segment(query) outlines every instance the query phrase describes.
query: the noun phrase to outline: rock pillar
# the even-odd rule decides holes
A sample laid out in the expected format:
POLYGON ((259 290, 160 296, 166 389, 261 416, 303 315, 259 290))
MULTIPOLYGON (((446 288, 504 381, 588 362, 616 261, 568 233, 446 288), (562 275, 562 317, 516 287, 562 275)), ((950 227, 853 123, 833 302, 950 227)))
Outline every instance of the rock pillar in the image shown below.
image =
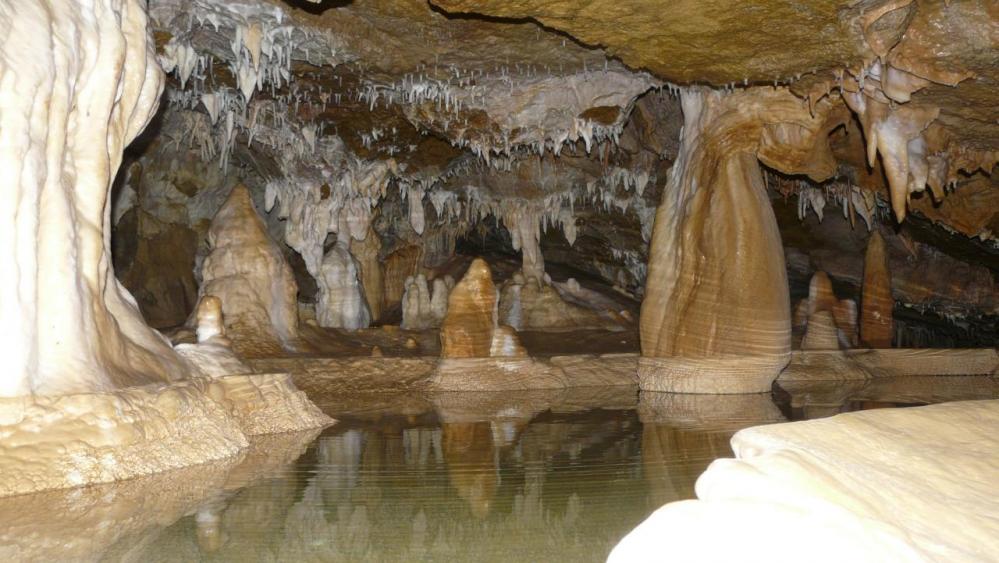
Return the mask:
POLYGON ((791 338, 789 295, 781 239, 763 181, 759 160, 782 170, 802 172, 822 179, 835 170, 826 142, 814 151, 815 139, 825 139, 824 108, 817 108, 813 117, 805 104, 785 90, 753 88, 726 95, 698 87, 681 92, 684 117, 680 151, 669 176, 655 220, 645 298, 641 315, 642 358, 639 369, 641 389, 689 393, 745 393, 769 391, 773 380, 789 361, 791 338))
POLYGON ((125 385, 176 380, 188 375, 188 369, 162 336, 146 325, 133 299, 114 277, 110 247, 110 188, 125 146, 143 129, 157 109, 163 81, 146 28, 145 3, 137 0, 19 0, 14 7, 0 9, 0 146, 0 249, 5 261, 0 274, 0 355, 4 360, 0 396, 71 393, 106 390, 125 385))

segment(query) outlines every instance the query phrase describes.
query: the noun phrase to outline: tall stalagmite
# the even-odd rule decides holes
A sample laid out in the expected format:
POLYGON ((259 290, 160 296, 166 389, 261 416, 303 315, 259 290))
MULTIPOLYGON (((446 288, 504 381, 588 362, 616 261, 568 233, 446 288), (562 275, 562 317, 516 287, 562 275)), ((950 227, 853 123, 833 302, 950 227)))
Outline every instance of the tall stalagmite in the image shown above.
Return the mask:
POLYGON ((872 348, 891 348, 894 330, 892 310, 894 302, 891 291, 891 275, 888 264, 887 252, 884 240, 878 232, 874 230, 868 242, 865 257, 860 331, 863 344, 872 348))
POLYGON ((213 295, 221 299, 226 327, 238 350, 245 353, 278 352, 284 347, 293 346, 298 335, 297 286, 292 271, 279 247, 269 237, 263 222, 254 207, 248 189, 242 185, 236 185, 213 220, 209 232, 209 243, 212 249, 202 265, 202 284, 199 292, 201 296, 213 295))
POLYGON ((493 283, 489 266, 483 259, 477 258, 470 265, 467 272, 450 293, 448 304, 448 312, 441 329, 441 358, 483 358, 490 357, 494 330, 496 324, 495 317, 496 313, 497 293, 493 283))
POLYGON ((6 262, 0 270, 0 354, 6 365, 0 380, 0 396, 69 393, 109 389, 128 384, 181 379, 188 370, 164 338, 145 324, 133 299, 114 277, 110 248, 110 188, 124 148, 143 129, 156 110, 162 89, 162 75, 147 37, 145 3, 137 0, 21 0, 0 5, 0 171, 0 250, 6 262))
POLYGON ((781 240, 764 185, 759 160, 783 171, 805 173, 819 180, 832 175, 835 165, 825 140, 829 127, 826 123, 827 105, 819 103, 812 115, 807 105, 783 89, 753 88, 728 94, 692 87, 681 92, 684 117, 680 152, 669 176, 655 220, 646 293, 641 316, 642 360, 640 364, 640 383, 643 389, 695 393, 768 392, 775 377, 790 359, 790 317, 787 282, 781 240))

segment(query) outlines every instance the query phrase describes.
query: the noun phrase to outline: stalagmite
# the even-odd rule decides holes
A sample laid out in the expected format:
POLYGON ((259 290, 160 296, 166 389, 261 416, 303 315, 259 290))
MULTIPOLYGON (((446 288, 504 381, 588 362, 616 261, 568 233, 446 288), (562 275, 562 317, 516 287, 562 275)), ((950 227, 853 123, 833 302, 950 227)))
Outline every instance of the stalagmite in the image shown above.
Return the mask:
POLYGON ((441 327, 441 358, 474 358, 489 357, 496 323, 495 315, 497 295, 489 265, 480 258, 476 258, 469 267, 467 272, 450 293, 448 304, 448 314, 441 327))
POLYGON ((372 320, 378 319, 381 315, 384 298, 384 285, 383 266, 379 256, 381 248, 381 242, 378 234, 369 228, 367 234, 363 240, 351 239, 350 244, 350 252, 357 261, 359 268, 359 280, 363 288, 366 303, 372 320))
POLYGON ((828 129, 821 106, 812 117, 807 106, 783 89, 750 89, 726 95, 697 88, 680 91, 684 116, 680 153, 672 168, 656 218, 651 246, 646 298, 642 304, 640 383, 643 389, 698 393, 766 392, 790 358, 790 312, 781 238, 766 194, 758 159, 781 170, 805 173, 820 180, 832 174, 835 166, 825 141, 828 129))
POLYGON ((213 295, 206 295, 199 302, 195 310, 197 344, 178 344, 175 349, 183 357, 197 367, 199 374, 211 377, 222 377, 238 374, 250 374, 254 371, 239 359, 232 351, 232 341, 225 336, 224 315, 221 299, 213 295))
POLYGON ((351 254, 346 241, 342 237, 325 255, 317 281, 319 288, 319 297, 316 308, 316 317, 320 326, 342 328, 353 330, 369 326, 371 318, 359 279, 359 265, 351 254))
POLYGON ((430 303, 431 299, 430 290, 428 286, 426 276, 420 274, 414 277, 407 278, 402 303, 402 319, 401 328, 409 330, 429 328, 431 326, 430 303))
MULTIPOLYGON (((801 301, 795 312, 795 326, 804 326, 811 323, 817 314, 823 312, 829 312, 834 321, 840 343, 845 348, 855 347, 857 339, 858 319, 856 302, 851 299, 839 300, 834 293, 831 279, 824 271, 817 271, 812 277, 809 284, 809 297, 801 301)), ((822 331, 826 329, 816 329, 822 331)))
POLYGON ((147 37, 146 16, 141 2, 104 0, 85 4, 55 0, 26 0, 0 10, 0 71, 4 85, 0 90, 0 215, 0 249, 8 262, 0 271, 0 353, 6 365, 0 380, 0 397, 108 390, 125 385, 178 380, 189 372, 164 338, 144 324, 135 302, 114 277, 110 255, 109 192, 125 146, 139 133, 156 111, 162 88, 162 75, 147 37))
POLYGON ((422 251, 419 246, 411 245, 401 248, 389 254, 385 259, 383 283, 384 289, 384 298, 383 307, 387 309, 400 303, 404 295, 406 279, 419 273, 420 265, 422 258, 422 251))
POLYGON ((407 279, 402 304, 402 313, 403 317, 401 326, 403 329, 414 330, 439 327, 444 319, 448 309, 448 301, 450 290, 455 284, 451 278, 437 278, 429 285, 425 275, 421 274, 407 279))
POLYGON ((891 348, 894 333, 893 318, 894 302, 891 291, 891 273, 889 269, 887 253, 884 240, 878 232, 874 231, 869 239, 865 255, 860 328, 860 337, 865 346, 873 348, 891 348))
POLYGON ((839 345, 838 330, 830 310, 822 310, 815 313, 809 317, 804 338, 801 347, 802 350, 839 350, 839 345))
POLYGON ((271 240, 245 186, 237 184, 213 220, 208 237, 211 251, 202 265, 202 284, 199 290, 200 296, 214 296, 221 299, 227 332, 239 352, 257 355, 266 352, 277 353, 283 348, 294 347, 298 334, 297 286, 292 271, 279 247, 271 240))

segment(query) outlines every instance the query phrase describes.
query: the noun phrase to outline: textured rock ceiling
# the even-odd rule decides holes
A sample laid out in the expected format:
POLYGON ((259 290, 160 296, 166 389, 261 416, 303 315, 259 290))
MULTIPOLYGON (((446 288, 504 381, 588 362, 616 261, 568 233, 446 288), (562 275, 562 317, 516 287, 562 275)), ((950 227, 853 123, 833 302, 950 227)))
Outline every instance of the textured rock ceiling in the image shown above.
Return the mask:
POLYGON ((644 68, 673 83, 745 84, 792 83, 804 78, 807 84, 833 79, 833 73, 861 69, 879 57, 894 67, 936 83, 915 94, 913 101, 932 104, 941 108, 940 122, 967 144, 993 151, 999 148, 999 5, 991 0, 865 0, 857 1, 817 0, 806 2, 787 0, 744 1, 738 0, 639 0, 631 2, 608 0, 432 0, 435 5, 451 12, 533 20, 576 37, 587 44, 600 46, 632 68, 644 68))

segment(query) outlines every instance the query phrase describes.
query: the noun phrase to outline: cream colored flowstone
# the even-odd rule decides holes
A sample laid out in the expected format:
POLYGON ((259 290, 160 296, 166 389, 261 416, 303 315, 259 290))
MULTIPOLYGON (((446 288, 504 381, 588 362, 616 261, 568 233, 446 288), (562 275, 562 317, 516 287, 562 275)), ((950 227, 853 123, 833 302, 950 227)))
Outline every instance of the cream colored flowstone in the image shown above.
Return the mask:
POLYGON ((785 89, 750 88, 728 94, 694 86, 680 91, 684 118, 679 155, 672 168, 655 219, 645 297, 641 313, 642 360, 639 367, 640 385, 646 390, 693 393, 764 393, 790 358, 791 332, 787 282, 781 239, 763 181, 759 161, 786 172, 806 174, 819 181, 835 172, 835 163, 827 147, 829 103, 819 103, 811 113, 807 105, 785 89))
POLYGON ((944 403, 927 407, 862 411, 819 420, 753 427, 736 433, 731 442, 737 459, 717 459, 696 482, 697 499, 666 504, 622 540, 609 556, 611 562, 656 561, 945 561, 952 562, 993 560, 999 551, 999 497, 995 496, 999 475, 999 400, 944 403))
POLYGON ((233 357, 202 367, 201 358, 229 354, 218 328, 220 303, 206 305, 200 343, 179 354, 163 336, 145 325, 134 300, 115 278, 111 262, 109 192, 124 149, 155 114, 163 82, 146 26, 145 3, 140 0, 21 0, 0 5, 0 254, 8 261, 0 271, 0 353, 5 365, 0 377, 0 496, 124 479, 232 455, 247 445, 247 435, 315 428, 331 422, 284 375, 206 376, 221 366, 239 364, 233 357))

